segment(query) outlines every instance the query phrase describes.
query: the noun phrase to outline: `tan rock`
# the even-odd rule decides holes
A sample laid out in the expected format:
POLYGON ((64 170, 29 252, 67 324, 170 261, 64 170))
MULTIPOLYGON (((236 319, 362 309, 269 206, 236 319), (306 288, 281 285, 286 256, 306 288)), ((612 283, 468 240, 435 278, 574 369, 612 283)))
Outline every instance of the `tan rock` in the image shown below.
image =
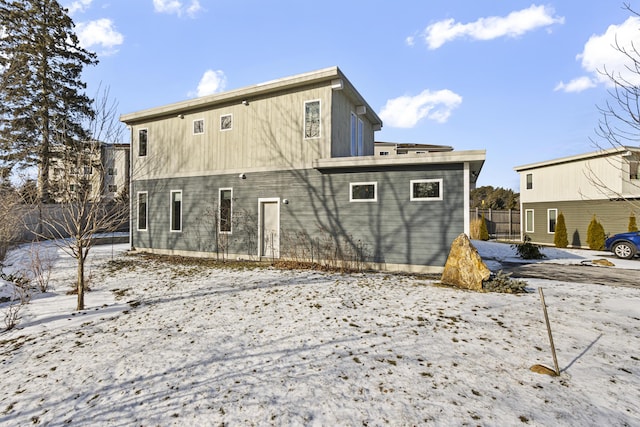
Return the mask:
POLYGON ((453 241, 448 258, 445 265, 441 280, 442 283, 462 288, 474 290, 482 290, 482 283, 489 278, 491 273, 466 234, 462 233, 453 241))

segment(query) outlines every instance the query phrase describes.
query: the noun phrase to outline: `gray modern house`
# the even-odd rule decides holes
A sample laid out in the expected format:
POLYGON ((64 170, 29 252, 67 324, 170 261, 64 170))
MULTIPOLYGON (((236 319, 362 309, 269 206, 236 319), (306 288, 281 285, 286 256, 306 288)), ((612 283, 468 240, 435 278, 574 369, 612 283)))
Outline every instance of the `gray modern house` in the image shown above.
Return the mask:
POLYGON ((131 154, 132 246, 137 250, 156 253, 211 257, 222 254, 231 259, 279 258, 314 261, 332 259, 338 262, 362 262, 375 269, 396 271, 441 272, 451 243, 460 233, 469 231, 469 195, 485 160, 485 150, 461 151, 446 150, 417 155, 375 156, 374 133, 382 128, 382 121, 337 66, 235 90, 123 115, 120 119, 131 128, 131 154))

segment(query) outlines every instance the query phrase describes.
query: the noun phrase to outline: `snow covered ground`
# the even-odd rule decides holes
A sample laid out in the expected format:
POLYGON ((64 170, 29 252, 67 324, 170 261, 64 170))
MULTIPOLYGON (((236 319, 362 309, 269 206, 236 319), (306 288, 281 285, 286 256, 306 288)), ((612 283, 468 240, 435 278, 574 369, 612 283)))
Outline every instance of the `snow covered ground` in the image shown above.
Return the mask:
MULTIPOLYGON (((282 271, 275 269, 220 269, 194 264, 179 265, 125 253, 127 245, 95 247, 89 261, 92 291, 86 295, 87 310, 75 313, 75 296, 66 294, 75 277, 74 261, 52 245, 41 249, 55 262, 51 293, 36 295, 23 311, 18 327, 0 334, 0 425, 257 425, 354 425, 613 426, 640 426, 640 289, 527 278, 531 293, 522 295, 478 293, 442 287, 422 277, 378 273, 345 275, 306 271, 282 271), (543 286, 561 371, 559 378, 533 373, 529 368, 536 363, 554 367, 537 288, 543 286)), ((474 241, 489 263, 517 259, 509 245, 474 241)), ((576 263, 605 253, 547 248, 548 262, 576 263)), ((28 267, 28 247, 9 253, 7 272, 28 267)), ((629 268, 629 274, 638 274, 640 261, 614 261, 617 268, 629 268)), ((0 315, 8 308, 0 303, 0 315)))

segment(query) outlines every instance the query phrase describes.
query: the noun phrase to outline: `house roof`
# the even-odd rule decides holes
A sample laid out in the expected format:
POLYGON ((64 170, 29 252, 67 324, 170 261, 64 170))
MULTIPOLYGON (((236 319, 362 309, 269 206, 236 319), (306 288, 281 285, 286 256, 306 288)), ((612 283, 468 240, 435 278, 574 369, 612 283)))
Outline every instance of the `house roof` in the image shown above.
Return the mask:
POLYGON ((587 160, 595 158, 599 158, 618 154, 633 153, 640 155, 640 147, 621 146, 603 150, 601 150, 577 155, 559 158, 546 161, 528 164, 514 167, 514 170, 519 173, 524 171, 557 165, 587 160))
POLYGON ((424 150, 430 152, 453 151, 453 146, 437 145, 433 144, 411 143, 402 143, 386 142, 376 141, 375 145, 379 147, 394 147, 406 149, 424 150))
POLYGON ((366 107, 366 115, 372 124, 382 126, 382 121, 337 66, 269 81, 238 89, 201 97, 122 115, 119 120, 127 124, 132 124, 168 116, 176 115, 194 110, 212 107, 221 104, 226 104, 236 102, 251 101, 252 97, 262 96, 288 89, 298 88, 324 82, 331 84, 334 88, 344 90, 356 103, 366 107))

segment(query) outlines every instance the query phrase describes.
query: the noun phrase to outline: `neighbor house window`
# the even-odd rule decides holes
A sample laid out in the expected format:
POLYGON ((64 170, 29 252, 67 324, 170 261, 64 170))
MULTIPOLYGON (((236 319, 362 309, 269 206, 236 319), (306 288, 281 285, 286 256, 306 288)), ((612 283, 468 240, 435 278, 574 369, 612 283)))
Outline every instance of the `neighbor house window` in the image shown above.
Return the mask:
POLYGON ((555 232, 557 219, 557 209, 549 209, 547 210, 548 218, 548 233, 552 234, 555 232))
POLYGON ((182 231, 182 191, 178 190, 176 191, 171 191, 170 195, 171 199, 171 209, 170 216, 171 226, 170 231, 182 231))
POLYGON ((228 188, 219 190, 219 231, 223 233, 231 233, 232 229, 232 189, 228 188))
POLYGON ((204 119, 193 120, 193 134, 196 135, 200 134, 204 134, 204 119))
POLYGON ((117 192, 117 185, 108 185, 108 192, 114 193, 117 192))
POLYGON ((530 209, 526 210, 525 211, 525 232, 529 233, 533 233, 534 231, 534 210, 530 209))
POLYGON ((410 201, 431 200, 442 200, 442 179, 424 179, 420 180, 410 180, 410 201))
POLYGON ((304 138, 316 138, 320 137, 320 100, 313 101, 309 101, 305 102, 304 107, 304 138))
POLYGON ((107 174, 111 176, 116 175, 117 173, 117 169, 112 167, 110 167, 109 169, 108 167, 108 171, 107 174))
POLYGON ((373 202, 377 201, 377 182, 364 182, 360 183, 350 183, 350 202, 373 202))
POLYGON ((232 114, 226 114, 228 115, 224 115, 220 116, 220 129, 221 131, 230 130, 232 129, 232 114))
POLYGON ((139 130, 138 141, 138 155, 141 157, 147 156, 148 133, 148 129, 141 129, 139 130))
POLYGON ((147 230, 148 206, 148 192, 139 192, 137 199, 137 228, 139 231, 143 231, 147 230))
POLYGON ((635 180, 640 179, 639 168, 640 161, 631 161, 629 162, 630 168, 630 179, 635 180))
POLYGON ((389 155, 389 151, 382 151, 378 154, 381 156, 387 156, 389 155))
POLYGON ((533 187, 533 178, 532 174, 527 174, 526 177, 526 189, 532 189, 533 187))
POLYGON ((364 153, 364 124, 362 120, 358 118, 356 114, 352 112, 351 115, 351 136, 350 140, 351 144, 351 156, 362 156, 364 153))

